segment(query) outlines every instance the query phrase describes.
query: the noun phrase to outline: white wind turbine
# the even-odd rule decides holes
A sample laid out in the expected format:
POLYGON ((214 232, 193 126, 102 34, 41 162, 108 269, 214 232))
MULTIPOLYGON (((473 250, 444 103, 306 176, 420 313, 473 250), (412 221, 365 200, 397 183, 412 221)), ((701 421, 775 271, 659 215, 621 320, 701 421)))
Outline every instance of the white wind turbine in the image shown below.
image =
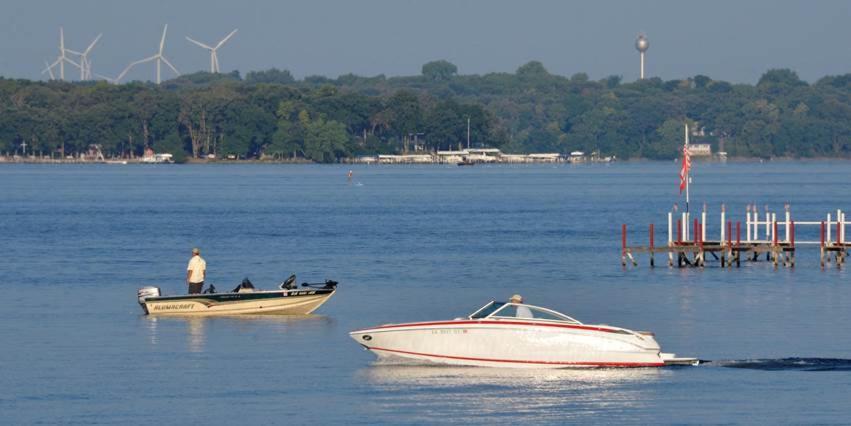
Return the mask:
POLYGON ((126 74, 132 68, 136 65, 151 61, 156 61, 156 83, 161 84, 161 63, 163 62, 174 71, 176 75, 180 76, 180 72, 163 56, 163 52, 167 29, 167 24, 164 28, 158 53, 147 58, 130 63, 115 79, 116 83, 120 81, 126 74))
POLYGON ((102 74, 94 73, 94 76, 112 84, 118 84, 118 79, 116 78, 111 78, 102 74))
POLYGON ((51 64, 48 65, 46 69, 42 71, 42 74, 49 72, 51 76, 53 75, 52 70, 55 66, 59 65, 60 69, 60 80, 65 80, 64 71, 65 67, 64 66, 66 62, 78 67, 81 67, 81 65, 68 58, 66 55, 67 50, 65 49, 64 38, 64 31, 62 27, 60 27, 60 53, 56 60, 51 64))
POLYGON ((197 41, 187 36, 186 39, 191 42, 205 49, 210 50, 211 54, 210 59, 210 73, 219 73, 220 71, 217 54, 217 50, 225 44, 239 29, 235 29, 219 42, 215 47, 211 47, 203 43, 197 41))
POLYGON ((91 62, 88 58, 88 56, 91 51, 102 36, 103 33, 99 34, 83 52, 79 52, 67 49, 68 52, 80 56, 80 62, 81 80, 87 80, 92 79, 91 62))
POLYGON ((48 72, 50 80, 55 80, 55 76, 52 70, 52 68, 50 64, 45 60, 44 62, 45 66, 46 67, 44 71, 42 71, 42 75, 44 72, 48 72))

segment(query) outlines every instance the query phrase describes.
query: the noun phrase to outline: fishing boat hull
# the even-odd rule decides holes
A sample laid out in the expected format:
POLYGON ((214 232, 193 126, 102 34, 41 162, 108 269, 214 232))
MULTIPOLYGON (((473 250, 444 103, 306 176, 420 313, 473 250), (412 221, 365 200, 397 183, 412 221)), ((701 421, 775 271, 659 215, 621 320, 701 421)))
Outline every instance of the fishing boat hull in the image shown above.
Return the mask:
POLYGON ((466 320, 389 325, 350 332, 351 337, 365 348, 373 352, 381 359, 401 358, 443 364, 495 367, 528 368, 658 367, 666 365, 660 354, 660 347, 651 335, 608 326, 568 325, 516 320, 512 321, 492 320, 488 321, 466 320))
POLYGON ((146 314, 151 315, 167 315, 194 316, 258 314, 285 315, 304 315, 312 313, 328 300, 336 292, 336 288, 330 289, 307 289, 206 294, 199 294, 180 296, 159 296, 140 298, 139 302, 146 314))

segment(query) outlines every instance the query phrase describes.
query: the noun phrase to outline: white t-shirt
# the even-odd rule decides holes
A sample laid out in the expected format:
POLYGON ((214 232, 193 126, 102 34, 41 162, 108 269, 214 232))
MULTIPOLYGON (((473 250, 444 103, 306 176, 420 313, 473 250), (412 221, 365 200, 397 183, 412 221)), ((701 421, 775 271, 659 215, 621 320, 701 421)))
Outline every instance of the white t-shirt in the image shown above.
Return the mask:
POLYGON ((531 311, 528 307, 524 306, 517 306, 516 315, 517 318, 534 318, 534 317, 531 311))
POLYGON ((199 283, 204 281, 204 273, 206 269, 206 262, 200 255, 196 255, 191 258, 189 262, 187 267, 187 271, 191 271, 189 282, 192 283, 199 283))

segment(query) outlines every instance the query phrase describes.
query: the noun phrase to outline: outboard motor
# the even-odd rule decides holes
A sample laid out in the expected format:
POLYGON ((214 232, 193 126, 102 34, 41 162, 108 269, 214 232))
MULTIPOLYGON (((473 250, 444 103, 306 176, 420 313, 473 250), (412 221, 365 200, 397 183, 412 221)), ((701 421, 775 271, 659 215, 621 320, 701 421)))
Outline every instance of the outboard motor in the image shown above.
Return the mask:
POLYGON ((161 295, 160 288, 153 286, 147 286, 139 289, 137 293, 138 298, 138 302, 140 305, 144 305, 145 299, 149 297, 157 297, 161 295))

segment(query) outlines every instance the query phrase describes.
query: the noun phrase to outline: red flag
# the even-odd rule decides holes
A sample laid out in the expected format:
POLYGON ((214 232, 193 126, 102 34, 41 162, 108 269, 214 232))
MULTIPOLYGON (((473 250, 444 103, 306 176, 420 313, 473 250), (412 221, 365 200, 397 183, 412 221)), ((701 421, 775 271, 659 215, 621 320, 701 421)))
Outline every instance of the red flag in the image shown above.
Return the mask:
POLYGON ((683 149, 682 167, 679 175, 680 179, 680 195, 682 192, 686 187, 690 169, 690 156, 687 144, 684 144, 683 149))

